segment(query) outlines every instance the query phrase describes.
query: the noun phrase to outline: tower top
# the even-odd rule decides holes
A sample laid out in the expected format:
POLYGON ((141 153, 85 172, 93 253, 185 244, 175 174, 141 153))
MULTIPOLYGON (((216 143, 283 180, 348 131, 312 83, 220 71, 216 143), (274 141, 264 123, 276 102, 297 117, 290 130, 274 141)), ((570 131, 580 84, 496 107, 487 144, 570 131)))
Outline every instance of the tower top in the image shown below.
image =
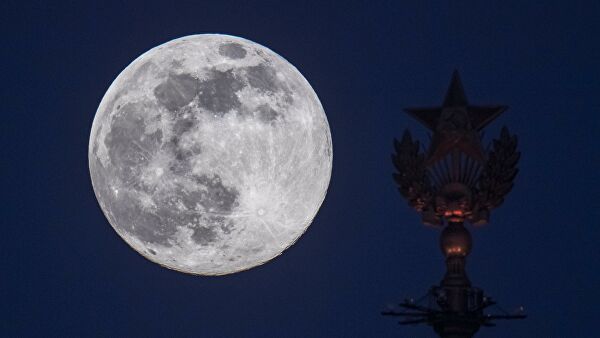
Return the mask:
POLYGON ((392 160, 397 171, 393 176, 402 195, 415 210, 421 214, 423 223, 430 225, 445 226, 441 234, 440 246, 446 260, 446 273, 439 286, 435 286, 419 301, 407 300, 399 304, 401 311, 391 309, 381 314, 404 318, 399 324, 414 324, 425 323, 433 327, 436 333, 443 338, 470 338, 483 326, 493 326, 496 319, 521 319, 526 317, 521 311, 514 314, 494 314, 485 309, 497 304, 480 289, 471 285, 466 272, 466 260, 472 248, 472 238, 464 223, 483 224, 488 222, 490 210, 499 206, 512 187, 517 171, 516 167, 520 154, 517 150, 517 138, 504 127, 498 139, 494 140, 491 147, 483 148, 482 143, 482 129, 507 108, 502 105, 474 106, 468 103, 458 72, 455 70, 442 106, 429 108, 409 108, 405 110, 433 132, 428 150, 423 153, 420 143, 406 130, 401 140, 394 140, 395 154, 392 154, 392 160))

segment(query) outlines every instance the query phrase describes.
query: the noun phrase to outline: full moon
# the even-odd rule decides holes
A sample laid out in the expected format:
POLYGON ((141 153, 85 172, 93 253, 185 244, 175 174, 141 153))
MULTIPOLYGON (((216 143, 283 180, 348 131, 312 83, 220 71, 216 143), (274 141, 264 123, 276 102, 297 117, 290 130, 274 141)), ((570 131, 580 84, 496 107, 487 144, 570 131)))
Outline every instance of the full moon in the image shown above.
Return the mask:
POLYGON ((187 273, 203 275, 221 275, 245 270, 264 263, 279 255, 302 235, 313 220, 325 197, 332 170, 332 144, 328 122, 320 101, 308 82, 293 65, 266 47, 242 38, 215 34, 201 34, 176 39, 151 49, 136 59, 119 74, 102 99, 92 125, 88 155, 91 180, 99 204, 110 224, 125 242, 146 258, 165 267, 187 273))

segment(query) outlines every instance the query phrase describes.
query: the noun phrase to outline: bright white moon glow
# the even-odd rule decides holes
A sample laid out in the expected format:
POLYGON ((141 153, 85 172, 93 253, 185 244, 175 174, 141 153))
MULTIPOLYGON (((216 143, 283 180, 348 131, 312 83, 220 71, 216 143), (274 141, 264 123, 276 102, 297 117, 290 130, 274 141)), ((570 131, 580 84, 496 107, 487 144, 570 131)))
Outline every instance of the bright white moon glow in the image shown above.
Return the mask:
POLYGON ((107 219, 120 236, 141 255, 165 267, 192 274, 213 275, 226 274, 248 269, 269 261, 295 242, 312 222, 326 194, 332 167, 332 145, 327 119, 315 92, 296 68, 271 50, 245 39, 224 35, 209 34, 189 36, 171 41, 150 50, 131 63, 111 85, 96 112, 89 143, 89 167, 95 194, 107 219))

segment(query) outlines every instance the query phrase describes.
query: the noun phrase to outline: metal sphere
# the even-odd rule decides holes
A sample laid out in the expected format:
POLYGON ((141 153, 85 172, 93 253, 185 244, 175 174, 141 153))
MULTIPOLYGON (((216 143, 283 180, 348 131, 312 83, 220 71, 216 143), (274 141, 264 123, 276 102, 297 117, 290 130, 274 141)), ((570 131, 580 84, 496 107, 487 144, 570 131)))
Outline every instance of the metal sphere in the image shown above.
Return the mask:
POLYGON ((449 225, 445 227, 440 238, 440 246, 443 253, 446 257, 453 256, 467 256, 470 252, 472 248, 472 239, 468 230, 464 227, 462 223, 449 223, 449 225))

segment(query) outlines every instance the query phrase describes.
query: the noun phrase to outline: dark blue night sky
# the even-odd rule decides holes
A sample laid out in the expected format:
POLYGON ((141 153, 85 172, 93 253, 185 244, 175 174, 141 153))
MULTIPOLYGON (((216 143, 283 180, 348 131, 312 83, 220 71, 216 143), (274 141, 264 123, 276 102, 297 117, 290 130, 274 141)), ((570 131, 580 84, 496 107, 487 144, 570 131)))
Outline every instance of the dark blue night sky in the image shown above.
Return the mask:
POLYGON ((523 304, 530 318, 482 329, 476 337, 597 337, 600 312, 600 194, 598 173, 600 169, 600 3, 596 1, 456 1, 449 2, 401 1, 286 1, 138 2, 29 2, 5 0, 0 4, 2 103, 2 216, 0 297, 0 336, 11 337, 433 337, 430 327, 399 327, 393 319, 379 316, 385 305, 411 296, 418 297, 442 278, 445 267, 438 246, 439 231, 421 225, 419 217, 399 195, 391 177, 392 140, 408 127, 425 141, 425 129, 401 111, 404 106, 440 105, 453 69, 459 69, 469 100, 475 104, 500 103, 511 107, 487 129, 487 140, 497 136, 502 125, 519 135, 522 158, 516 184, 503 206, 493 211, 491 224, 473 231, 474 247, 468 262, 470 281, 486 290, 508 310, 523 304), (142 258, 117 236, 102 214, 91 187, 87 163, 88 140, 94 114, 108 86, 126 65, 146 50, 177 37, 210 31, 244 37, 269 47, 295 65, 313 86, 327 113, 333 138, 334 168, 328 195, 313 224, 294 246, 268 264, 238 274, 221 277, 196 277, 167 270, 142 258))

